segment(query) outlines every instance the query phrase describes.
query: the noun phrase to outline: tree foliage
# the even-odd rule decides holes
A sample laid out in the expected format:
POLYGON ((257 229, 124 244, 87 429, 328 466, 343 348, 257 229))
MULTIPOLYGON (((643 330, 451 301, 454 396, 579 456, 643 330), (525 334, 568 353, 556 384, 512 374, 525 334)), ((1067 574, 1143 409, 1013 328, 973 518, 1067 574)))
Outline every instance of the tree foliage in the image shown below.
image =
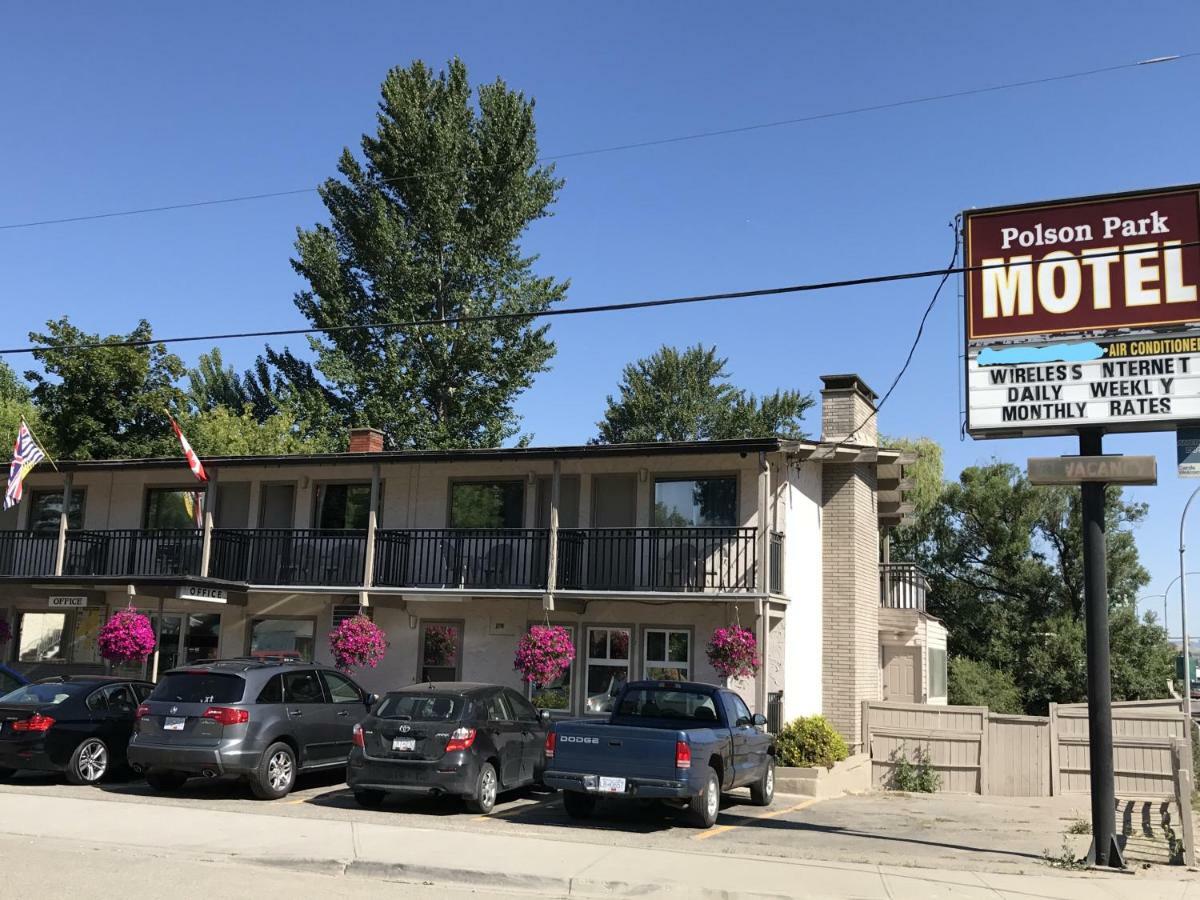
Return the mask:
POLYGON ((915 456, 915 462, 905 466, 905 476, 913 481, 913 486, 906 494, 906 499, 914 505, 913 518, 919 520, 935 507, 942 493, 944 476, 943 453, 940 444, 928 437, 909 438, 880 436, 880 445, 908 452, 915 456))
POLYGON ((202 413, 221 408, 236 414, 246 411, 249 401, 246 387, 243 379, 232 366, 225 365, 219 348, 214 347, 211 351, 200 356, 196 367, 188 370, 187 400, 194 411, 202 413))
POLYGON ((11 449, 22 419, 41 437, 40 417, 36 408, 33 404, 30 390, 20 379, 14 370, 0 359, 0 447, 7 452, 11 449))
POLYGON ((259 422, 248 409, 239 414, 223 406, 218 406, 193 417, 185 426, 189 441, 200 456, 257 455, 279 455, 324 452, 331 452, 336 449, 316 438, 304 436, 297 427, 294 417, 286 411, 277 412, 259 422))
POLYGON ((531 223, 546 216, 562 184, 550 166, 539 165, 532 101, 498 80, 472 91, 464 64, 456 58, 437 76, 421 62, 391 70, 383 82, 375 135, 363 135, 361 161, 346 148, 337 167, 342 179, 330 179, 319 189, 331 221, 299 232, 293 266, 310 285, 294 299, 299 310, 326 334, 310 341, 316 366, 290 352, 269 350, 250 391, 261 419, 275 398, 287 393, 301 421, 315 422, 328 414, 342 432, 355 424, 382 428, 389 447, 433 448, 495 446, 518 432, 514 400, 546 366, 554 351, 545 326, 534 326, 532 317, 564 298, 567 284, 532 272, 536 257, 521 254, 519 240, 531 223), (521 313, 520 318, 387 330, 337 330, 344 325, 480 316, 521 313))
POLYGON ((617 397, 609 396, 603 421, 599 422, 596 443, 620 443, 666 441, 687 441, 776 436, 794 439, 803 436, 800 423, 806 410, 813 406, 812 396, 791 390, 779 390, 760 398, 730 384, 726 358, 718 357, 716 347, 694 346, 682 351, 665 345, 655 353, 625 366, 617 397))
POLYGON ((1008 672, 994 668, 986 662, 965 657, 950 658, 948 669, 948 701, 951 705, 984 706, 997 713, 1014 714, 1022 712, 1022 700, 1020 692, 1013 678, 1008 672))

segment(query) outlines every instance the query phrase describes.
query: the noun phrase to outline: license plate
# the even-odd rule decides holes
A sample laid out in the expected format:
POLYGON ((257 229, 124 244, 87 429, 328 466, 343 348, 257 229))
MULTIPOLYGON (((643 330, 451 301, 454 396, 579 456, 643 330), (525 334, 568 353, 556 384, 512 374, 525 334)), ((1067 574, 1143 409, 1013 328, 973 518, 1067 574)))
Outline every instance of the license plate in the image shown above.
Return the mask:
POLYGON ((413 751, 415 748, 415 739, 407 739, 395 738, 392 743, 392 749, 395 751, 413 751))
POLYGON ((163 731, 181 731, 185 729, 186 717, 166 717, 163 726, 163 731))
POLYGON ((604 793, 624 793, 626 790, 626 779, 613 777, 600 777, 599 782, 598 791, 604 793))

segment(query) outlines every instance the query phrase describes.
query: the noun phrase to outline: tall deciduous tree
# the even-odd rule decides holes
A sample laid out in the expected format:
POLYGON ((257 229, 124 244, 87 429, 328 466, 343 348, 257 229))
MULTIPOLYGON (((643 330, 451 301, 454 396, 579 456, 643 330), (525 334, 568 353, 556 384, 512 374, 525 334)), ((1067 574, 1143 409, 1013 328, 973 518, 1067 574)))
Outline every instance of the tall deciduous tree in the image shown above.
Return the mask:
POLYGON ((43 437, 41 433, 40 418, 28 388, 8 364, 0 359, 0 452, 7 462, 7 456, 13 445, 21 420, 24 419, 35 432, 39 438, 43 437))
POLYGON ((299 231, 295 269, 311 286, 294 298, 300 311, 326 334, 311 341, 316 367, 287 351, 266 351, 275 373, 258 373, 260 403, 289 390, 306 418, 315 419, 322 403, 340 426, 370 425, 383 429, 389 446, 435 448, 497 445, 519 430, 514 401, 555 352, 546 327, 533 325, 531 317, 387 330, 337 330, 346 325, 542 312, 565 297, 566 283, 533 273, 535 258, 521 253, 519 239, 531 223, 546 216, 562 184, 550 166, 538 165, 533 101, 498 80, 472 91, 464 64, 456 58, 437 76, 421 62, 391 70, 383 83, 375 134, 362 136, 362 161, 345 149, 338 166, 342 179, 328 179, 319 191, 330 215, 330 224, 299 231))
POLYGON ((794 390, 779 390, 760 398, 730 384, 726 358, 718 357, 716 348, 699 345, 682 350, 665 345, 649 357, 625 365, 617 396, 609 396, 596 443, 608 443, 705 440, 777 436, 791 438, 802 437, 801 422, 804 412, 814 404, 811 396, 794 390))
POLYGON ((39 347, 33 354, 43 371, 27 371, 24 378, 33 385, 31 393, 41 415, 46 438, 65 459, 126 458, 172 455, 179 449, 163 410, 180 407, 184 394, 174 385, 184 372, 184 364, 161 344, 152 343, 152 326, 143 319, 132 332, 101 337, 81 331, 65 317, 48 322, 45 333, 29 333, 30 341, 39 347), (113 345, 89 350, 73 349, 76 345, 97 342, 113 345), (140 346, 118 346, 125 341, 150 342, 140 346))

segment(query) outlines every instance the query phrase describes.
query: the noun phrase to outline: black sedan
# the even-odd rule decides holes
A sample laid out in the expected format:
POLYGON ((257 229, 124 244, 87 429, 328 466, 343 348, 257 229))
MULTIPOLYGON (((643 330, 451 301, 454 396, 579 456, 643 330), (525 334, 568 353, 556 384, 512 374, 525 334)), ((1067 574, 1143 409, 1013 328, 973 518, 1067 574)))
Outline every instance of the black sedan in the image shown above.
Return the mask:
POLYGON ((154 687, 147 682, 97 676, 62 676, 25 685, 0 697, 0 779, 6 779, 19 770, 31 770, 63 772, 72 784, 96 784, 116 768, 124 766, 126 749, 134 725, 136 709, 154 687))
POLYGON ((464 797, 471 811, 487 814, 493 809, 498 793, 539 782, 545 763, 545 743, 550 715, 536 711, 530 702, 509 687, 454 682, 420 684, 386 694, 363 721, 356 726, 347 768, 347 782, 360 806, 377 808, 389 792, 413 795, 464 797))

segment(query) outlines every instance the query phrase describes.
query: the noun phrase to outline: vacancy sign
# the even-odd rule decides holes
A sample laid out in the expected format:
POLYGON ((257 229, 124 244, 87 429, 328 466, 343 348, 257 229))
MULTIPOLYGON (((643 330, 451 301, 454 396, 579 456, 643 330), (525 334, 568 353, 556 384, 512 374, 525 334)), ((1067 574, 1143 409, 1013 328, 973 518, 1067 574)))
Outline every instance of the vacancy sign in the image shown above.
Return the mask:
POLYGON ((1173 430, 1177 423, 1200 419, 1200 185, 964 212, 967 416, 969 433, 977 437, 1072 434, 1084 427, 1102 427, 1107 431, 1173 430))

